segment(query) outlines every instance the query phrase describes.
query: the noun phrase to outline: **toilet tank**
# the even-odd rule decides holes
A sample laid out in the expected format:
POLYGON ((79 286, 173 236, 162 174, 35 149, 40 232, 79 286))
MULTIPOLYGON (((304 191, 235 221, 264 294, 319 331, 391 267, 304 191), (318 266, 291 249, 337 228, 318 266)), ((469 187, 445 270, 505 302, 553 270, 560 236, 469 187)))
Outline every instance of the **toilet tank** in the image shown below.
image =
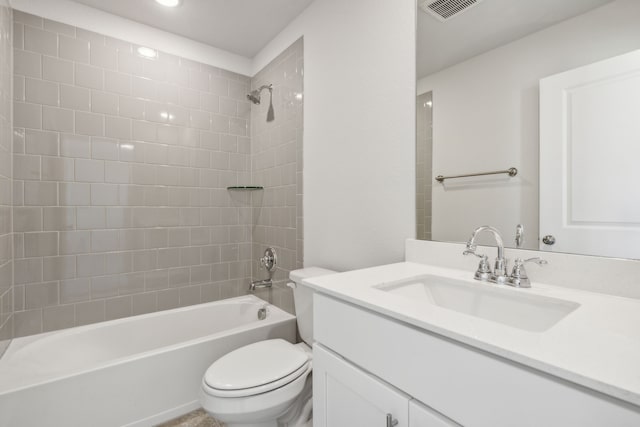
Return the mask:
POLYGON ((317 267, 311 267, 290 271, 290 281, 289 286, 293 289, 294 303, 296 314, 298 327, 300 335, 304 342, 311 346, 313 342, 313 290, 301 283, 303 279, 337 273, 334 271, 317 267))

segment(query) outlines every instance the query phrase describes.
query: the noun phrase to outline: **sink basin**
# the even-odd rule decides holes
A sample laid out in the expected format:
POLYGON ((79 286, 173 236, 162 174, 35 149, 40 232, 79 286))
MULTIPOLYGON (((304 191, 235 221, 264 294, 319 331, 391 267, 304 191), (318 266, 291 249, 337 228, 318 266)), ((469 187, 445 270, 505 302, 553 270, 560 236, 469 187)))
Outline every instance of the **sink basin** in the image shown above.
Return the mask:
POLYGON ((378 285, 377 289, 418 302, 437 306, 450 310, 532 332, 542 332, 550 328, 580 306, 578 303, 526 293, 519 290, 503 289, 488 286, 480 282, 474 283, 433 275, 425 275, 410 279, 378 285))

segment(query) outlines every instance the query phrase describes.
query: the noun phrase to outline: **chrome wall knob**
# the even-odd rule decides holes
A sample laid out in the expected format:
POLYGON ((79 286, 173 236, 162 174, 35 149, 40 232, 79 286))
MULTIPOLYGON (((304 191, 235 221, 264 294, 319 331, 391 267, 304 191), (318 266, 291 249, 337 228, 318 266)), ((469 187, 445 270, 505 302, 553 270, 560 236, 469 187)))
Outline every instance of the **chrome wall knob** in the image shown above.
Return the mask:
POLYGON ((274 270, 276 266, 277 262, 277 256, 274 248, 270 247, 265 250, 264 255, 260 260, 261 266, 270 272, 274 270))
POLYGON ((546 245, 551 245, 555 244, 556 240, 554 236, 552 235, 547 235, 542 238, 542 242, 546 245))

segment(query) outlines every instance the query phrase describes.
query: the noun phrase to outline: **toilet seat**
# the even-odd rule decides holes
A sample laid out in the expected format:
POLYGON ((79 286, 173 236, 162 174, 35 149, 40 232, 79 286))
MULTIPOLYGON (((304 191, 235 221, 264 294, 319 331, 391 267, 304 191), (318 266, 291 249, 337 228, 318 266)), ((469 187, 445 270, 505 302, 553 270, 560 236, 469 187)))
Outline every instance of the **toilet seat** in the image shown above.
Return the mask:
POLYGON ((285 377, 267 384, 255 387, 235 390, 223 390, 214 388, 205 382, 206 390, 207 394, 218 397, 225 397, 229 398, 234 397, 247 397, 268 392, 284 386, 294 381, 301 376, 305 376, 311 369, 310 363, 307 363, 292 373, 285 377))
POLYGON ((203 385, 206 393, 212 396, 223 397, 247 397, 268 392, 284 386, 307 374, 311 369, 311 363, 309 355, 300 348, 282 339, 272 339, 251 344, 231 352, 214 362, 207 370, 203 379, 203 385))
POLYGON ((289 383, 268 392, 244 397, 232 397, 228 398, 211 395, 212 389, 205 384, 203 379, 200 395, 200 401, 203 408, 218 419, 228 425, 244 425, 251 424, 260 425, 266 420, 274 420, 269 426, 275 426, 275 419, 285 413, 302 394, 306 387, 310 387, 309 376, 312 364, 308 364, 308 371, 289 383))

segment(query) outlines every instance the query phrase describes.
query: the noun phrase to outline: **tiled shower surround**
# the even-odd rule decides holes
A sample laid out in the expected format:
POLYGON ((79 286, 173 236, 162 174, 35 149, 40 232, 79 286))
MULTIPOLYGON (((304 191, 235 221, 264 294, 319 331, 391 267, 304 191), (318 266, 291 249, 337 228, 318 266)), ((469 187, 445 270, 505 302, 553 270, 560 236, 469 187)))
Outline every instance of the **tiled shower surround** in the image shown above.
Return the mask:
POLYGON ((432 137, 432 125, 433 107, 432 92, 428 92, 417 97, 416 113, 417 111, 416 154, 416 206, 417 238, 424 240, 431 240, 432 236, 432 189, 433 185, 432 172, 432 148, 433 144, 432 137))
MULTIPOLYGON (((14 336, 26 335, 245 294, 252 275, 252 241, 254 216, 261 200, 249 192, 227 191, 227 187, 252 183, 251 104, 245 99, 251 85, 251 78, 160 52, 154 60, 140 56, 135 45, 70 26, 14 11, 14 211, 15 291, 14 336)), ((280 292, 261 295, 290 310, 289 298, 280 292)), ((272 218, 280 218, 275 205, 261 210, 272 218)), ((277 110, 274 128, 288 115, 277 110)), ((278 197, 272 202, 284 206, 288 200, 278 197)), ((273 234, 274 242, 287 241, 273 234)), ((285 253, 284 260, 297 255, 285 253)))
MULTIPOLYGON (((264 89, 260 105, 253 108, 251 117, 252 135, 251 153, 252 167, 252 181, 254 185, 264 186, 264 190, 252 194, 254 209, 253 252, 252 259, 256 260, 263 255, 265 248, 271 246, 276 249, 278 256, 278 269, 274 276, 273 300, 286 309, 292 308, 292 292, 286 285, 290 270, 303 267, 302 178, 303 84, 303 42, 301 38, 282 53, 252 79, 252 90, 266 84, 273 84, 273 100, 275 119, 272 123, 266 121, 269 104, 269 92, 264 89)), ((267 278, 266 272, 253 262, 253 278, 267 278)))
POLYGON ((12 335, 13 323, 13 308, 12 267, 13 267, 11 218, 12 214, 11 184, 12 178, 12 119, 11 114, 12 106, 11 95, 12 87, 11 83, 12 69, 12 11, 6 5, 4 0, 0 0, 0 60, 0 356, 2 355, 12 335))

